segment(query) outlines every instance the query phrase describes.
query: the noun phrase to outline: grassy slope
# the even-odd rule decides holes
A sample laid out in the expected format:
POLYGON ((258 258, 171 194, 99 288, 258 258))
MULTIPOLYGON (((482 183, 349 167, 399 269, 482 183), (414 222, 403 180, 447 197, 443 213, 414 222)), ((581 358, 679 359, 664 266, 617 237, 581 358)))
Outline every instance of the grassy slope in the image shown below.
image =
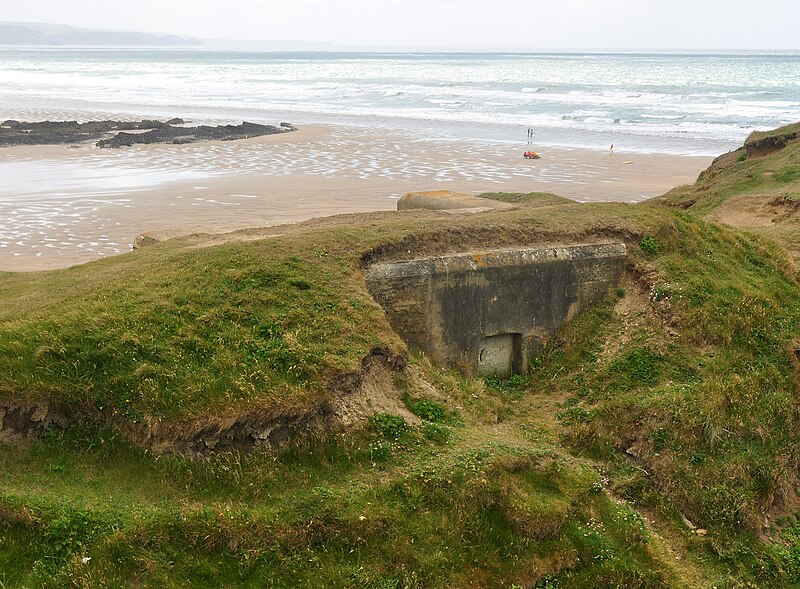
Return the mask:
POLYGON ((353 228, 351 217, 329 227, 313 227, 274 239, 226 243, 215 247, 189 247, 177 240, 109 260, 54 272, 0 276, 0 394, 27 399, 53 399, 133 420, 146 414, 175 420, 206 412, 222 413, 256 407, 276 412, 312 405, 326 395, 325 384, 334 375, 355 370, 372 346, 387 346, 399 352, 405 348, 365 289, 360 267, 361 255, 380 245, 401 256, 450 251, 461 248, 559 240, 573 209, 582 211, 582 220, 571 223, 568 232, 580 239, 601 227, 630 235, 650 223, 640 215, 615 227, 615 208, 581 209, 573 204, 557 215, 551 207, 457 221, 428 219, 423 215, 379 216, 379 223, 353 228))
POLYGON ((800 139, 792 140, 781 150, 766 156, 748 157, 746 146, 752 142, 769 138, 778 138, 797 133, 800 129, 799 123, 771 131, 751 134, 742 148, 718 158, 710 168, 700 176, 694 185, 677 187, 655 201, 684 209, 692 214, 731 225, 756 231, 779 241, 789 252, 796 261, 800 259, 800 235, 796 213, 800 204, 800 139))
MULTIPOLYGON (((624 322, 607 321, 599 332, 584 333, 572 341, 554 340, 549 364, 542 370, 560 370, 553 384, 569 394, 561 414, 568 443, 579 452, 618 464, 621 470, 613 485, 617 492, 643 507, 667 504, 710 532, 698 543, 743 572, 748 566, 759 566, 767 576, 761 582, 769 586, 779 585, 778 576, 798 582, 797 554, 798 473, 800 469, 797 338, 800 302, 796 278, 797 243, 796 208, 783 206, 800 192, 800 142, 793 142, 771 155, 747 159, 744 149, 722 158, 691 187, 679 187, 655 201, 687 210, 676 214, 674 229, 680 240, 642 242, 648 258, 642 268, 651 284, 648 306, 634 310, 624 322), (702 222, 701 218, 723 218, 758 232, 751 233, 702 222), (767 536, 776 544, 754 543, 747 534, 767 536), (764 556, 777 545, 778 561, 764 556), (578 355, 582 359, 571 366, 565 359, 578 355), (765 224, 763 202, 771 203, 765 224), (775 217, 776 206, 786 214, 775 217)), ((777 136, 797 130, 795 125, 754 138, 777 136)), ((580 329, 580 321, 566 330, 580 329)))
POLYGON ((785 135, 788 133, 800 132, 800 123, 795 123, 771 130, 765 131, 755 131, 750 134, 746 140, 745 143, 772 137, 776 137, 785 135))
POLYGON ((0 586, 120 586, 431 587, 685 587, 792 586, 800 577, 800 545, 770 545, 759 540, 762 510, 782 516, 795 508, 798 409, 793 354, 799 294, 789 261, 772 242, 650 205, 566 205, 448 221, 417 215, 377 217, 362 227, 308 227, 280 238, 194 249, 179 241, 61 272, 0 276, 0 390, 5 397, 58 397, 100 412, 117 410, 110 425, 154 414, 176 420, 205 412, 234 412, 253 405, 278 412, 317 402, 331 373, 352 370, 373 344, 404 349, 364 289, 358 266, 361 254, 374 247, 393 255, 607 236, 628 241, 638 282, 566 327, 534 363, 530 376, 500 383, 463 379, 412 355, 412 367, 436 386, 437 422, 404 429, 384 420, 360 432, 281 453, 223 454, 203 461, 153 456, 131 447, 112 429, 85 423, 0 455, 0 586), (684 530, 681 513, 709 531, 701 537, 684 530))
POLYGON ((379 308, 353 281, 358 261, 344 252, 355 240, 344 235, 334 252, 326 248, 332 240, 323 234, 317 247, 290 240, 189 250, 170 246, 70 270, 27 276, 8 276, 0 282, 0 294, 7 302, 0 313, 0 391, 28 397, 55 397, 72 404, 84 404, 98 411, 124 413, 132 417, 146 413, 169 417, 181 417, 207 411, 240 410, 253 403, 280 412, 288 405, 309 404, 323 394, 325 374, 356 369, 370 347, 385 344, 402 347, 397 338, 392 336, 379 308), (359 329, 364 324, 374 325, 372 330, 359 329))
POLYGON ((623 321, 609 304, 600 328, 579 321, 552 345, 544 376, 554 373, 551 386, 568 394, 560 414, 567 444, 583 455, 604 461, 612 471, 612 489, 644 509, 664 509, 681 514, 708 532, 694 547, 716 554, 743 575, 749 567, 760 567, 767 586, 781 586, 784 573, 796 582, 798 571, 768 555, 773 548, 753 540, 760 533, 779 535, 774 528, 797 511, 798 467, 800 462, 796 364, 793 344, 800 317, 800 295, 782 253, 769 242, 678 216, 675 229, 686 237, 672 247, 665 247, 649 262, 656 271, 649 306, 631 311, 623 321))
POLYGON ((496 192, 492 193, 483 193, 481 197, 508 203, 519 204, 535 207, 547 206, 572 203, 573 202, 564 197, 550 193, 519 193, 496 192))

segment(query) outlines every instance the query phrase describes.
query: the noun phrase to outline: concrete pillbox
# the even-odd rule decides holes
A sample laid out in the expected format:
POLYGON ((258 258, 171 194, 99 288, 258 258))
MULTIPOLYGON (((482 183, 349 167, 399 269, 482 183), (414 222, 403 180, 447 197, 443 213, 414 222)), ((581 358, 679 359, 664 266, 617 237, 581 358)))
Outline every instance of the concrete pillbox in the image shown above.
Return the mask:
POLYGON ((559 327, 592 304, 603 299, 621 281, 626 253, 624 243, 602 243, 466 252, 453 255, 371 265, 365 272, 367 286, 375 300, 383 307, 393 328, 412 347, 423 351, 440 364, 459 368, 468 374, 507 376, 525 371, 528 359, 559 327))

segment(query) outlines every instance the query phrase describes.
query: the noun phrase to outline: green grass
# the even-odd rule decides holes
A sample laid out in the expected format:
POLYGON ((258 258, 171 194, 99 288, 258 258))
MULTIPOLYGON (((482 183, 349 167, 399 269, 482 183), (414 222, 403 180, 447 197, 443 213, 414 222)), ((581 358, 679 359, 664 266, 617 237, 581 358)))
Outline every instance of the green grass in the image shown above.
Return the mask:
POLYGON ((361 288, 342 301, 341 290, 354 276, 354 262, 333 254, 327 264, 314 265, 315 252, 300 252, 297 245, 269 241, 258 248, 236 245, 195 251, 166 247, 103 264, 38 276, 31 280, 31 287, 51 294, 46 297, 31 296, 30 290, 13 296, 20 278, 10 277, 0 288, 7 300, 27 305, 25 314, 15 313, 10 305, 0 312, 0 391, 34 397, 55 397, 70 404, 84 404, 100 414, 121 414, 132 420, 143 415, 184 416, 211 409, 257 404, 280 408, 282 402, 311 404, 322 396, 321 382, 333 372, 354 370, 370 347, 386 343, 401 347, 390 334, 381 311, 361 288), (376 324, 369 332, 356 328, 365 323, 376 324))
POLYGON ((684 215, 678 215, 673 229, 687 238, 678 250, 663 252, 649 262, 673 295, 654 302, 657 312, 645 313, 641 324, 620 344, 621 317, 615 316, 598 333, 596 317, 590 314, 577 320, 567 331, 556 360, 562 369, 556 383, 571 393, 559 414, 567 443, 585 455, 613 463, 627 460, 626 451, 649 473, 645 484, 626 496, 636 503, 647 506, 654 489, 667 495, 672 506, 709 532, 705 548, 721 557, 759 564, 763 569, 761 582, 775 587, 789 581, 782 572, 781 556, 746 537, 761 532, 764 514, 796 509, 797 469, 788 465, 800 464, 797 380, 793 348, 800 321, 800 294, 786 258, 774 244, 756 236, 710 226, 684 215), (590 354, 594 361, 588 365, 580 360, 590 354), (589 350, 600 341, 600 353, 589 350))
POLYGON ((770 137, 780 136, 800 131, 800 123, 796 123, 788 125, 779 128, 767 131, 755 131, 750 134, 744 143, 749 143, 753 141, 764 139, 770 137))
POLYGON ((196 248, 176 240, 111 259, 59 271, 26 275, 0 274, 0 395, 26 399, 54 399, 105 420, 138 423, 155 418, 175 421, 210 412, 223 413, 309 411, 327 399, 326 385, 335 376, 359 371, 361 359, 377 346, 404 354, 405 345, 393 333, 382 311, 366 290, 360 268, 361 256, 372 251, 430 252, 474 246, 495 247, 517 243, 541 243, 563 237, 560 227, 545 228, 553 218, 568 220, 576 239, 583 239, 601 225, 618 224, 623 237, 660 221, 643 214, 621 219, 614 212, 625 207, 581 207, 566 204, 554 210, 526 209, 486 216, 504 225, 501 230, 480 220, 427 220, 420 214, 403 215, 359 231, 347 226, 303 231, 280 238, 196 248))
POLYGON ((566 204, 573 202, 561 196, 550 193, 539 193, 541 192, 526 193, 490 192, 492 193, 484 193, 479 195, 480 197, 503 202, 537 207, 542 206, 550 206, 566 204))
POLYGON ((763 513, 784 517, 797 511, 800 466, 797 337, 800 327, 800 292, 792 263, 781 246, 762 236, 704 222, 700 217, 733 195, 793 185, 793 164, 782 155, 738 162, 702 198, 687 188, 678 196, 707 199, 681 212, 655 205, 574 205, 542 195, 496 195, 521 209, 465 218, 419 212, 373 217, 356 228, 348 221, 294 227, 280 237, 204 247, 178 240, 72 269, 28 275, 0 274, 0 398, 18 401, 56 401, 85 417, 64 431, 50 431, 36 441, 0 449, 0 587, 527 587, 798 587, 796 522, 765 530, 763 513), (301 440, 285 449, 219 453, 204 459, 154 454, 132 443, 130 432, 144 422, 180 427, 243 415, 280 416, 324 407, 336 390, 330 383, 361 370, 361 361, 375 347, 401 355, 408 352, 366 290, 361 269, 363 260, 431 255, 471 248, 619 239, 628 245, 629 284, 567 325, 531 357, 528 374, 507 379, 472 379, 433 365, 420 352, 409 351, 410 372, 390 390, 419 420, 379 410, 359 427, 301 440), (704 537, 687 531, 682 516, 708 531, 704 537))
MULTIPOLYGON (((748 214, 755 214, 767 217, 748 222, 742 221, 744 227, 752 228, 781 241, 797 259, 800 251, 781 227, 782 218, 778 224, 759 208, 759 204, 773 202, 791 202, 800 188, 800 139, 787 140, 785 147, 767 156, 748 158, 744 148, 719 157, 710 168, 701 174, 694 186, 681 186, 656 199, 658 202, 681 208, 699 216, 714 215, 718 209, 738 200, 748 214)), ((790 136, 800 129, 800 123, 765 132, 753 132, 746 143, 769 137, 790 136)))
POLYGON ((554 451, 509 446, 492 440, 474 440, 474 447, 429 445, 422 437, 406 439, 390 459, 375 465, 365 450, 371 439, 369 433, 320 446, 307 446, 276 456, 259 452, 246 456, 227 454, 199 463, 175 456, 154 461, 109 432, 99 435, 80 427, 4 456, 4 468, 13 475, 2 480, 0 561, 7 585, 23 587, 97 586, 176 586, 188 579, 195 586, 354 587, 404 586, 439 587, 468 584, 475 578, 498 587, 568 568, 569 574, 625 579, 640 576, 642 569, 653 569, 645 576, 661 580, 642 525, 633 512, 607 500, 592 469, 554 451), (609 522, 609 527, 594 530, 589 541, 582 534, 597 522, 609 522))
POLYGON ((361 361, 375 346, 403 355, 405 348, 367 292, 361 274, 362 256, 451 251, 477 244, 483 247, 545 243, 565 238, 563 228, 547 225, 560 218, 578 242, 601 231, 636 240, 670 219, 669 212, 647 212, 620 205, 601 207, 565 205, 540 212, 536 207, 460 221, 417 213, 396 216, 361 228, 304 226, 282 238, 198 248, 180 240, 63 271, 26 275, 0 274, 0 396, 16 401, 55 401, 85 416, 81 422, 22 447, 4 446, 0 456, 0 561, 5 585, 24 587, 171 586, 379 587, 530 586, 547 574, 617 579, 648 578, 658 587, 666 576, 646 542, 631 548, 638 533, 617 527, 600 530, 596 541, 586 544, 580 529, 621 509, 606 496, 593 466, 562 451, 554 441, 552 419, 545 424, 529 409, 522 381, 511 385, 516 392, 506 393, 433 366, 419 355, 410 356, 416 371, 437 388, 435 397, 408 385, 398 386, 423 422, 413 426, 394 414, 378 414, 363 428, 299 442, 284 451, 224 452, 204 460, 151 454, 127 441, 132 427, 157 421, 175 428, 190 427, 194 420, 231 419, 257 411, 263 417, 306 410, 329 401, 331 380, 361 369, 361 361))
POLYGON ((784 183, 792 183, 800 180, 800 166, 786 166, 774 174, 774 179, 779 182, 784 183))

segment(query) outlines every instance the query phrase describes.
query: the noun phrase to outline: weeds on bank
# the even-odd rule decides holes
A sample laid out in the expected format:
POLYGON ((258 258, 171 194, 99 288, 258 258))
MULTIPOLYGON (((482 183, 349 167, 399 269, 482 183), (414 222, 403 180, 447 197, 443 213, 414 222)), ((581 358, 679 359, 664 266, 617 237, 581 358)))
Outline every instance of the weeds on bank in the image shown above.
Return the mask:
MULTIPOLYGON (((565 370, 557 382, 571 393, 558 413, 566 438, 578 451, 605 461, 631 460, 649 474, 639 485, 626 485, 626 495, 635 502, 645 501, 654 488, 666 494, 678 509, 709 534, 705 547, 737 566, 739 573, 779 587, 792 582, 781 563, 784 557, 747 535, 760 531, 764 512, 790 503, 798 485, 797 472, 786 464, 799 464, 796 379, 792 349, 800 318, 800 294, 783 255, 760 237, 711 226, 678 213, 674 231, 692 239, 676 251, 662 250, 650 258, 663 281, 682 296, 651 297, 652 311, 641 336, 614 346, 615 353, 598 356, 590 351, 599 333, 595 323, 600 309, 579 318, 559 336, 560 348, 552 355, 565 370), (575 362, 581 357, 593 360, 587 363, 575 362)), ((604 315, 610 326, 624 325, 622 317, 604 315)))
MULTIPOLYGON (((62 402, 86 404, 100 414, 136 422, 145 414, 184 416, 202 409, 237 404, 243 407, 262 401, 279 404, 311 405, 320 395, 321 374, 356 368, 371 347, 392 339, 378 308, 364 291, 356 288, 345 301, 339 297, 342 286, 353 281, 353 261, 333 255, 323 263, 307 260, 307 252, 285 243, 269 243, 260 248, 239 244, 212 249, 150 252, 137 264, 118 262, 119 270, 110 264, 99 264, 97 274, 113 274, 104 284, 91 285, 88 298, 45 301, 21 318, 0 317, 0 390, 23 391, 32 397, 56 394, 62 402), (56 305, 68 305, 69 312, 44 320, 56 305), (358 327, 368 322, 377 326, 369 332, 358 327)), ((50 289, 72 281, 69 271, 42 276, 50 289)))
MULTIPOLYGON (((730 572, 729 586, 783 586, 792 580, 797 538, 788 526, 781 547, 764 546, 744 529, 758 530, 761 509, 780 504, 796 486, 795 366, 792 359, 799 297, 784 257, 765 240, 648 208, 618 209, 630 217, 618 222, 621 234, 653 235, 658 251, 630 250, 632 258, 671 293, 654 301, 645 321, 629 336, 610 299, 570 323, 536 355, 528 375, 504 381, 468 379, 412 356, 412 363, 443 397, 407 399, 423 422, 413 427, 398 416, 378 415, 364 431, 298 446, 281 453, 223 454, 207 460, 150 456, 93 423, 51 435, 23 450, 0 453, 0 464, 8 474, 0 482, 0 581, 21 586, 220 586, 443 587, 447 586, 670 587, 671 573, 636 513, 611 499, 595 468, 600 461, 611 474, 610 489, 638 505, 650 505, 667 496, 674 520, 682 513, 709 531, 685 541, 730 572), (558 416, 567 446, 579 459, 541 437, 518 435, 522 428, 492 428, 526 410, 539 396, 561 401, 558 416), (61 557, 47 560, 54 544, 60 545, 61 557)), ((134 421, 151 402, 174 416, 202 406, 240 408, 253 399, 281 408, 310 405, 329 371, 358 369, 361 357, 376 342, 398 344, 361 284, 351 285, 364 235, 338 234, 303 246, 298 242, 228 246, 198 255, 167 246, 144 257, 144 270, 126 260, 97 264, 99 278, 81 269, 34 280, 44 294, 25 291, 32 303, 24 320, 0 310, 0 390, 15 394, 29 384, 41 395, 60 395, 55 383, 63 378, 65 398, 116 410, 134 421), (78 290, 78 281, 98 281, 78 290)), ((3 279, 0 292, 21 291, 16 279, 3 279)), ((525 216, 519 225, 540 230, 541 219, 525 216)), ((591 223, 608 214, 595 206, 591 223)))
MULTIPOLYGON (((348 467, 337 461, 348 449, 334 450, 327 444, 275 456, 238 458, 228 455, 195 463, 176 457, 152 461, 143 456, 137 468, 145 485, 153 469, 174 487, 174 496, 123 514, 102 516, 95 508, 77 505, 63 512, 57 497, 11 500, 16 509, 34 510, 28 523, 1 518, 4 542, 0 544, 0 562, 12 563, 3 571, 16 583, 47 587, 112 585, 165 586, 181 578, 197 586, 227 585, 248 586, 268 580, 275 587, 295 587, 322 583, 328 586, 386 586, 442 587, 461 584, 477 576, 494 585, 510 584, 515 578, 534 580, 558 563, 573 572, 596 570, 620 579, 633 578, 654 564, 631 514, 623 515, 598 491, 596 474, 554 453, 533 453, 492 444, 425 464, 424 451, 409 470, 400 455, 376 469, 364 453, 348 467), (268 490, 260 500, 232 501, 219 491, 227 487, 229 498, 243 477, 259 477, 268 490), (45 547, 61 546, 55 557, 42 560, 45 547), (631 541, 643 543, 637 554, 622 546, 631 541), (589 540, 585 535, 596 521, 613 526, 594 529, 589 540), (562 554, 575 555, 564 562, 562 554)), ((391 424, 389 435, 402 437, 413 433, 384 417, 375 424, 391 424)), ((52 441, 59 453, 72 452, 70 440, 52 441)), ((123 445, 102 451, 105 460, 127 451, 123 445)), ((86 452, 89 463, 102 452, 98 449, 86 452)))

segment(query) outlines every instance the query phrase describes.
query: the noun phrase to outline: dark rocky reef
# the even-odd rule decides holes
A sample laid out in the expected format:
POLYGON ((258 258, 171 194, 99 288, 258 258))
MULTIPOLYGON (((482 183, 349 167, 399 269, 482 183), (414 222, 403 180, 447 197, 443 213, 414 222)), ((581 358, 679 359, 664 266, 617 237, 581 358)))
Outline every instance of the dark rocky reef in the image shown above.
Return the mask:
POLYGON ((167 143, 180 144, 214 140, 229 141, 282 133, 294 130, 294 128, 278 127, 244 122, 238 125, 183 127, 177 127, 167 124, 142 133, 133 133, 121 132, 108 139, 98 141, 97 146, 102 148, 130 146, 136 144, 167 143))
POLYGON ((0 146, 73 144, 96 140, 99 147, 115 147, 128 146, 138 143, 185 143, 212 140, 233 140, 294 131, 295 127, 283 125, 279 127, 244 122, 238 125, 183 127, 184 121, 178 117, 165 122, 154 120, 144 120, 132 122, 104 120, 81 123, 74 121, 59 121, 25 122, 7 120, 0 124, 0 146), (106 137, 115 132, 114 136, 106 137))
POLYGON ((62 144, 79 143, 91 140, 96 140, 110 133, 117 131, 144 130, 162 128, 175 124, 183 124, 183 119, 171 119, 168 123, 155 120, 144 120, 136 122, 113 121, 109 120, 80 123, 76 121, 60 121, 22 122, 14 120, 7 120, 0 124, 0 146, 62 144))

